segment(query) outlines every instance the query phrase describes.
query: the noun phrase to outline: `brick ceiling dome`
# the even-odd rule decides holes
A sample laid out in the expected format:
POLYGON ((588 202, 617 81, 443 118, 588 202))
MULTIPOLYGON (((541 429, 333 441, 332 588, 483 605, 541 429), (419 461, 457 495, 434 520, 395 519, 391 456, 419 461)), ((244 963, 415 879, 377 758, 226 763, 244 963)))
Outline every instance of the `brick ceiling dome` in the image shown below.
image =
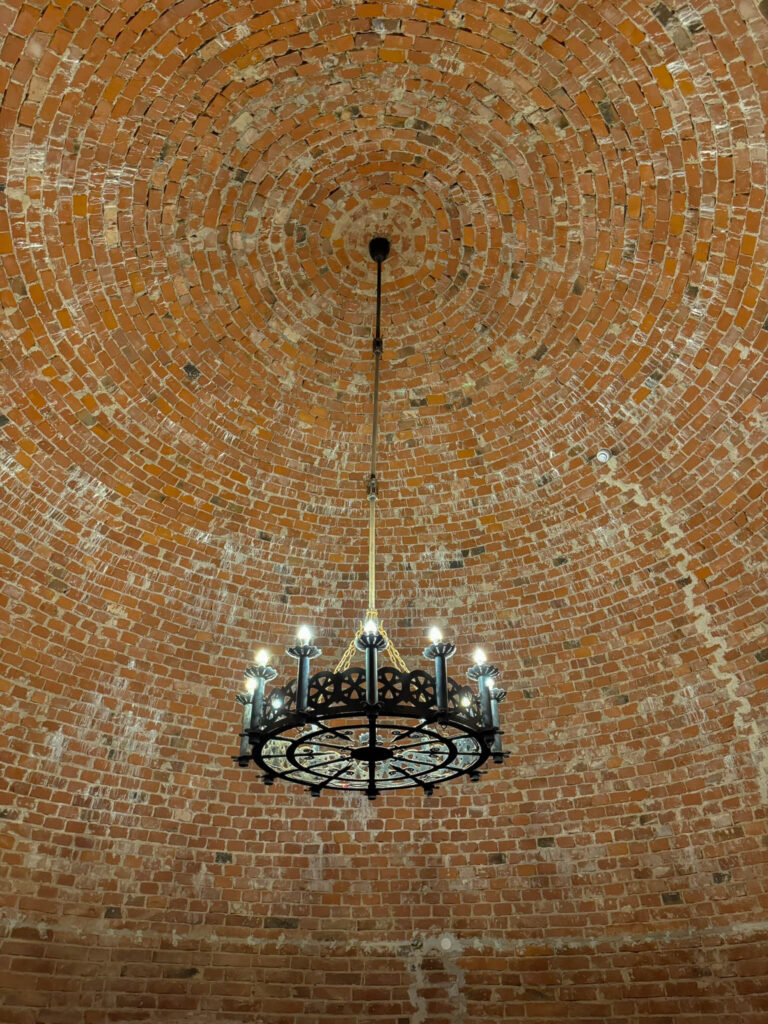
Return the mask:
MULTIPOLYGON (((768 3, 716 0, 702 4, 424 0, 421 4, 171 0, 53 4, 0 2, 0 443, 3 532, 0 542, 0 659, 5 741, 3 872, 10 888, 3 1011, 10 1024, 210 1023, 301 1024, 478 1021, 489 991, 500 1021, 563 1013, 568 985, 584 985, 569 1019, 590 1021, 593 998, 632 1024, 675 1009, 708 940, 750 964, 765 920, 766 686, 768 264, 768 3), (233 698, 256 645, 279 651, 309 621, 334 664, 364 610, 375 269, 366 248, 375 234, 392 240, 384 272, 378 610, 408 662, 420 663, 426 628, 436 622, 460 647, 453 673, 462 679, 471 645, 481 640, 502 672, 507 762, 474 787, 460 783, 431 802, 406 792, 361 809, 359 798, 270 791, 231 766, 239 718, 233 698), (286 948, 323 975, 332 952, 352 958, 354 979, 297 1001, 269 989, 270 961, 286 948), (657 1007, 626 972, 602 989, 625 945, 649 971, 671 956, 657 1007), (464 988, 488 942, 504 962, 479 996, 464 988), (217 959, 249 936, 249 983, 227 1002, 240 969, 217 959), (369 941, 389 982, 367 981, 356 939, 369 941), (562 950, 584 949, 602 980, 584 980, 562 950), (181 932, 194 936, 193 965, 176 965, 181 932), (533 949, 535 981, 510 981, 533 949), (446 1010, 429 985, 453 992, 446 1010)), ((698 1021, 760 1020, 754 993, 723 970, 698 984, 698 1021)))

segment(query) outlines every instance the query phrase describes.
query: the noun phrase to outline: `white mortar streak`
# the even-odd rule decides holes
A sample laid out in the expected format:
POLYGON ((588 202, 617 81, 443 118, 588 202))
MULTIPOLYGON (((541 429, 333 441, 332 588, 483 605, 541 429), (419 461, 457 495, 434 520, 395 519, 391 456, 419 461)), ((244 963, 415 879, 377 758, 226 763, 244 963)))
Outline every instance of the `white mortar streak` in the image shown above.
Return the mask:
MULTIPOLYGON (((744 941, 768 934, 768 919, 738 922, 723 926, 631 932, 602 933, 594 936, 579 934, 545 937, 540 935, 511 939, 474 936, 461 940, 463 952, 469 949, 478 953, 514 956, 525 955, 532 946, 545 950, 538 955, 549 957, 577 950, 586 950, 606 954, 612 950, 636 946, 647 948, 649 943, 682 945, 688 948, 698 948, 714 939, 744 941)), ((277 945, 295 945, 308 955, 325 955, 331 952, 360 952, 364 954, 397 956, 405 962, 417 951, 420 960, 427 941, 433 950, 442 933, 415 934, 412 939, 365 941, 350 937, 342 941, 337 937, 322 938, 302 937, 276 931, 274 938, 256 938, 249 934, 243 944, 255 952, 271 950, 277 945)), ((69 942, 73 934, 80 937, 97 935, 103 941, 111 935, 118 939, 120 949, 146 945, 143 930, 125 927, 125 919, 118 922, 119 928, 106 919, 69 919, 66 931, 59 922, 7 914, 0 907, 0 933, 8 935, 17 927, 36 929, 41 936, 53 942, 57 928, 69 942)), ((203 923, 184 928, 184 941, 219 950, 224 942, 244 942, 236 928, 232 935, 220 935, 203 923)), ((175 932, 160 933, 155 931, 151 937, 153 947, 163 948, 166 941, 172 946, 175 932)))
MULTIPOLYGON (((734 725, 746 737, 757 774, 757 782, 763 803, 768 802, 768 748, 764 748, 758 724, 755 720, 749 721, 752 709, 748 699, 738 693, 742 681, 728 668, 727 656, 728 650, 725 639, 715 631, 711 613, 706 606, 698 603, 693 588, 682 587, 682 597, 690 614, 693 627, 706 643, 714 648, 708 665, 715 677, 722 683, 729 697, 735 706, 734 725)), ((698 578, 694 570, 690 568, 693 557, 686 547, 686 540, 681 526, 674 522, 672 510, 658 497, 647 497, 640 484, 621 480, 617 467, 609 464, 611 481, 622 494, 629 494, 640 507, 649 508, 657 513, 660 523, 667 532, 667 548, 682 566, 682 574, 698 578)))

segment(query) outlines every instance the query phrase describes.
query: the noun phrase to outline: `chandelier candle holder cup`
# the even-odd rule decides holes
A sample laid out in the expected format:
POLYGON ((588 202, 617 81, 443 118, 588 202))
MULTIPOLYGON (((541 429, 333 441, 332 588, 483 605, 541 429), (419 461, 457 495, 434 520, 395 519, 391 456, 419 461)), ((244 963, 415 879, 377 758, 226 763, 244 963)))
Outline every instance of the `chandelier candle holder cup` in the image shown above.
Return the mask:
POLYGON ((279 779, 305 786, 316 797, 326 789, 360 791, 374 800, 383 790, 419 787, 429 796, 437 785, 464 775, 476 782, 489 758, 498 765, 503 762, 499 706, 506 693, 493 685, 499 673, 478 647, 467 675, 476 688, 458 683, 448 675, 447 663, 457 650, 434 626, 423 656, 434 663, 434 676, 420 669, 410 671, 382 625, 375 603, 375 512, 378 495, 377 460, 380 362, 383 350, 381 331, 382 266, 391 251, 388 239, 372 238, 368 249, 377 271, 376 323, 373 341, 374 373, 371 461, 366 491, 369 507, 368 612, 334 671, 311 673, 311 661, 321 655, 307 626, 298 630, 297 643, 285 652, 298 663, 295 683, 275 687, 267 695, 265 686, 277 677, 266 650, 259 651, 246 673, 245 692, 236 696, 243 709, 239 754, 232 758, 241 768, 256 763, 267 786, 279 779), (355 651, 364 653, 365 667, 351 666, 355 651), (379 666, 379 654, 386 656, 391 665, 379 666))

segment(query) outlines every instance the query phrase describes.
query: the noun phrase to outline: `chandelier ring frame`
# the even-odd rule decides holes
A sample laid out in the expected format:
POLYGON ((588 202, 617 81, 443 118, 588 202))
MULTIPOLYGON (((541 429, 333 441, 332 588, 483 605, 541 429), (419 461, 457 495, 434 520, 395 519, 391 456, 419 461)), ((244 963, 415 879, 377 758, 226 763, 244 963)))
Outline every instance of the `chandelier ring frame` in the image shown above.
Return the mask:
POLYGON ((493 751, 499 730, 484 724, 480 704, 470 688, 448 679, 449 706, 445 711, 436 710, 431 696, 434 692, 434 677, 422 670, 405 673, 384 665, 377 672, 378 699, 372 704, 366 698, 366 673, 359 667, 336 673, 318 672, 309 680, 307 709, 297 711, 294 685, 276 687, 265 699, 261 726, 244 731, 251 752, 233 759, 243 767, 253 761, 263 773, 263 780, 268 786, 278 779, 304 785, 317 797, 324 789, 365 791, 372 800, 383 790, 420 787, 429 795, 435 785, 466 774, 473 782, 481 777, 480 771, 491 756, 497 764, 501 757, 493 751))

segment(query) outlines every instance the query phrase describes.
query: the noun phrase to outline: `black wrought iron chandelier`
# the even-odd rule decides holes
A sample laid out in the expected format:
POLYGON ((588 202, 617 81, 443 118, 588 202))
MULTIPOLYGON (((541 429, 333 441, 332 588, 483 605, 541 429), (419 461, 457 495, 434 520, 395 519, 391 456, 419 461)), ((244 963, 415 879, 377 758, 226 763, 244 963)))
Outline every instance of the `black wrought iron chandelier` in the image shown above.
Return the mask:
POLYGON ((377 269, 376 326, 373 341, 374 375, 371 461, 367 489, 369 520, 368 612, 334 671, 310 673, 310 662, 322 654, 306 626, 298 630, 298 643, 285 652, 299 663, 294 682, 265 690, 277 675, 264 649, 246 671, 246 692, 237 695, 243 711, 240 752, 232 759, 243 768, 255 761, 267 786, 280 779, 306 786, 315 797, 327 789, 361 791, 374 800, 381 790, 421 787, 428 796, 438 784, 463 775, 477 781, 489 757, 497 764, 503 761, 498 707, 506 694, 494 685, 499 672, 478 648, 467 675, 476 688, 458 683, 447 674, 447 662, 457 649, 433 627, 423 656, 434 662, 434 676, 421 669, 410 671, 392 643, 375 608, 375 513, 378 494, 377 459, 380 360, 382 355, 381 312, 382 265, 390 253, 389 240, 378 237, 371 240, 368 249, 377 269), (351 666, 355 651, 365 652, 365 667, 351 666), (389 659, 390 666, 378 666, 379 654, 389 659))

